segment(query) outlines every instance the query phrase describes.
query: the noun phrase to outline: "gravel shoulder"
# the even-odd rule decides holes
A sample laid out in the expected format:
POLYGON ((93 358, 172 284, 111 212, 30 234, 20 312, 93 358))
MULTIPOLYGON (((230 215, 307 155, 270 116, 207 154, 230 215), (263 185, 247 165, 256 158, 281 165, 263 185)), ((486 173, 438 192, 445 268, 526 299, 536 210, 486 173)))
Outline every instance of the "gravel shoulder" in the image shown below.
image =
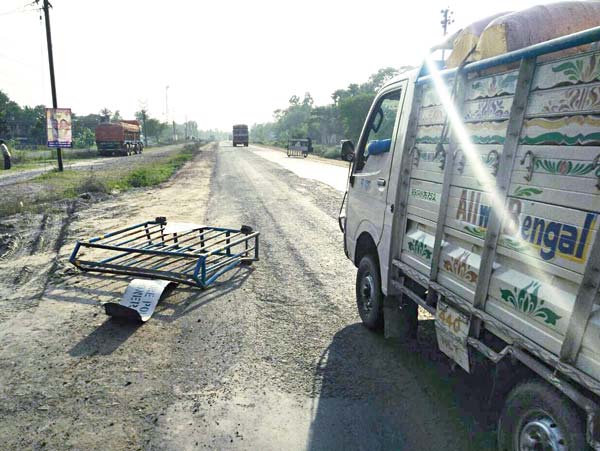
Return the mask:
POLYGON ((0 433, 7 449, 163 450, 198 449, 330 449, 492 450, 493 430, 486 407, 489 381, 481 375, 465 376, 460 370, 450 371, 447 359, 436 350, 432 322, 422 321, 418 341, 404 346, 367 331, 359 322, 354 303, 355 268, 344 255, 336 218, 343 193, 329 186, 299 177, 251 151, 222 147, 201 153, 169 182, 155 189, 137 190, 99 202, 67 204, 63 213, 47 220, 36 214, 0 222, 0 236, 21 236, 0 246, 0 299, 0 341, 0 433), (261 232, 261 262, 232 272, 204 292, 180 287, 160 303, 153 318, 142 327, 107 318, 101 303, 120 297, 129 279, 111 276, 80 274, 65 263, 76 239, 156 216, 166 216, 171 220, 235 227, 246 224, 261 232), (19 278, 21 268, 31 268, 19 278))

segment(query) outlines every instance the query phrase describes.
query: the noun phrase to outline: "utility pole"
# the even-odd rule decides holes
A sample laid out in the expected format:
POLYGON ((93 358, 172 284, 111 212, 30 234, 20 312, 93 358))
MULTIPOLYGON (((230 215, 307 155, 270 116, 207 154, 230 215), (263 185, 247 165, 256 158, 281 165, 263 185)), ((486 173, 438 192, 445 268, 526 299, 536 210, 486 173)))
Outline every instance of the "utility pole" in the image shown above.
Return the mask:
MULTIPOLYGON (((454 23, 454 12, 450 10, 450 9, 449 5, 446 9, 442 9, 440 12, 442 16, 442 20, 440 22, 441 26, 442 24, 443 32, 444 38, 447 34, 447 29, 450 24, 454 23)), ((444 49, 442 49, 442 60, 444 60, 444 49)))
MULTIPOLYGON (((51 35, 51 30, 49 14, 49 8, 52 7, 48 0, 42 0, 43 4, 42 8, 44 12, 46 27, 47 48, 48 50, 49 65, 51 84, 52 100, 54 109, 58 108, 57 104, 57 100, 55 79, 53 55, 51 35)), ((57 147, 58 170, 61 172, 63 171, 62 149, 57 147)), ((38 5, 40 0, 39 0, 34 0, 38 5)))
POLYGON ((147 114, 146 109, 141 109, 143 125, 144 135, 144 146, 147 147, 148 147, 147 137, 147 133, 146 122, 147 114))
POLYGON ((168 91, 169 87, 168 84, 165 88, 165 122, 169 123, 168 100, 168 91))

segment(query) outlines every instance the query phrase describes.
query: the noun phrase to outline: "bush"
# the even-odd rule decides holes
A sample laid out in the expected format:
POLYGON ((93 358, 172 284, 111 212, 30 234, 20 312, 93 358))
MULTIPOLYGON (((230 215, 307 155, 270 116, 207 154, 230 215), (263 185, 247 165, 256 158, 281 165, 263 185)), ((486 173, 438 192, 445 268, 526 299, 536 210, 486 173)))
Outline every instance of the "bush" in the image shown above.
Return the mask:
POLYGON ((340 157, 340 152, 338 148, 327 148, 322 155, 324 158, 335 159, 339 159, 340 157))
POLYGON ((103 181, 93 175, 85 179, 84 179, 76 189, 76 192, 80 194, 85 192, 94 193, 107 193, 110 191, 108 185, 103 181))

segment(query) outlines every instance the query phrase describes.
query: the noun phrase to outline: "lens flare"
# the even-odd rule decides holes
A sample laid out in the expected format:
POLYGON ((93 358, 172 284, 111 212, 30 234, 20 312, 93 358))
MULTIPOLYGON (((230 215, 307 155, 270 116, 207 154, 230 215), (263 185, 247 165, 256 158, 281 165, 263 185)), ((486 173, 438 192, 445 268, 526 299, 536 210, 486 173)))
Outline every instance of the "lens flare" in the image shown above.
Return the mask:
MULTIPOLYGON (((430 75, 430 79, 447 116, 453 137, 457 142, 457 148, 463 152, 468 164, 472 167, 475 174, 484 191, 488 194, 493 210, 501 213, 499 216, 503 222, 503 230, 509 231, 511 238, 518 242, 519 247, 529 248, 529 243, 523 239, 518 231, 520 226, 514 219, 504 201, 504 197, 498 190, 495 180, 488 169, 483 163, 475 147, 470 139, 470 135, 443 79, 434 61, 429 56, 424 60, 430 75)), ((541 267, 541 264, 532 257, 531 264, 536 271, 537 277, 547 283, 551 282, 541 267)), ((457 71, 455 76, 459 76, 457 71)))

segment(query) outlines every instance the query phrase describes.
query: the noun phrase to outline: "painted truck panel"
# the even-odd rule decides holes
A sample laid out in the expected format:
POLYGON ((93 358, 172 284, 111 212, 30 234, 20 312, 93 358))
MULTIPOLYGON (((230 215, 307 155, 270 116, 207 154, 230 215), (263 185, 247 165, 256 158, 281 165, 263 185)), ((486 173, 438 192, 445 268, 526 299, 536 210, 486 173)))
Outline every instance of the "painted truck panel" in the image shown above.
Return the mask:
MULTIPOLYGON (((600 206, 600 51, 538 65, 530 92, 516 155, 510 174, 505 208, 508 213, 501 231, 484 310, 512 329, 526 336, 551 353, 559 353, 588 260, 590 251, 598 233, 600 206)), ((514 71, 468 79, 463 100, 459 109, 475 153, 467 156, 459 147, 454 155, 446 213, 442 225, 439 221, 445 165, 449 155, 437 150, 446 119, 445 110, 431 85, 424 86, 422 100, 418 107, 415 143, 410 155, 406 226, 402 233, 399 260, 426 276, 431 274, 437 227, 444 227, 437 282, 470 303, 474 301, 488 223, 492 209, 491 193, 484 191, 481 170, 487 171, 487 179, 494 181, 502 155, 519 71, 514 71)), ((600 314, 594 314, 585 335, 582 350, 576 364, 594 378, 600 378, 600 358, 597 353, 600 331, 600 314)), ((449 138, 443 142, 446 153, 449 146, 449 138)), ((452 90, 452 83, 447 81, 447 89, 452 90)))

